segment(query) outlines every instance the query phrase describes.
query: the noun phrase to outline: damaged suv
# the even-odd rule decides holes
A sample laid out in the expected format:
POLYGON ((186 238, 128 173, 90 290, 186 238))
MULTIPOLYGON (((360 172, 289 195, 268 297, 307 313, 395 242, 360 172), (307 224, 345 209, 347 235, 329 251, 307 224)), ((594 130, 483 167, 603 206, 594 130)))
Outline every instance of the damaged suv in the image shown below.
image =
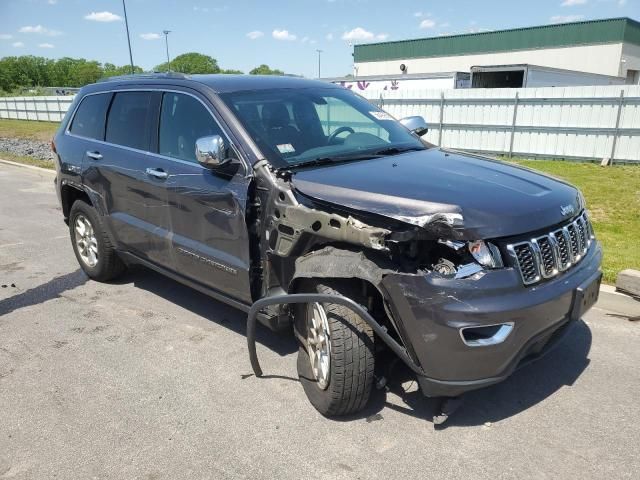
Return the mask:
POLYGON ((421 139, 428 129, 422 117, 411 117, 400 122, 347 89, 323 82, 284 77, 155 74, 116 78, 85 87, 79 92, 52 143, 57 155, 57 190, 77 260, 89 277, 103 282, 115 278, 131 264, 142 264, 245 311, 258 304, 258 320, 275 330, 291 329, 299 342, 298 371, 307 396, 316 409, 328 416, 354 413, 366 405, 376 378, 380 386, 398 357, 412 369, 425 396, 449 398, 501 381, 522 364, 542 354, 596 301, 600 280, 601 249, 594 236, 581 193, 571 185, 517 166, 434 147, 421 139))

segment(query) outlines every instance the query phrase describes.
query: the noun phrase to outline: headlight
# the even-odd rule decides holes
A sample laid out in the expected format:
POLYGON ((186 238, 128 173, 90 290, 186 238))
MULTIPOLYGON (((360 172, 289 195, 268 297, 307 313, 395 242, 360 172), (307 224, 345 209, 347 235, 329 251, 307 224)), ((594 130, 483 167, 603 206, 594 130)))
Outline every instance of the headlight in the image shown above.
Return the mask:
POLYGON ((478 240, 479 241, 468 242, 468 248, 470 253, 479 264, 489 268, 498 268, 503 267, 503 263, 499 249, 491 243, 478 240))

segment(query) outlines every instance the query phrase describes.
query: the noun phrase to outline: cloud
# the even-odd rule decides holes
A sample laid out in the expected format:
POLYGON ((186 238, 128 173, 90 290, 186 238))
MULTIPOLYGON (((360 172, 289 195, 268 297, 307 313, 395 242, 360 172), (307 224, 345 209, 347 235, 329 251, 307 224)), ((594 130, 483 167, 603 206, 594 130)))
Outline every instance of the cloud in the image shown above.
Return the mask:
POLYGON ((56 36, 61 35, 62 32, 46 28, 39 24, 34 26, 24 26, 19 29, 19 33, 33 33, 45 35, 50 36, 56 36))
POLYGON ((587 0, 564 0, 561 4, 562 7, 567 7, 579 5, 583 5, 587 3, 587 0))
POLYGON ((416 12, 412 15, 417 18, 424 16, 423 15, 423 13, 421 12, 416 12))
POLYGON ((50 5, 54 5, 57 4, 57 0, 49 0, 46 2, 50 5))
POLYGON ((294 34, 292 34, 287 30, 281 30, 275 29, 272 33, 273 38, 277 40, 291 41, 295 41, 298 37, 294 34))
POLYGON ((264 34, 263 32, 258 30, 253 30, 255 31, 248 32, 246 35, 249 39, 254 40, 255 40, 264 36, 264 34))
POLYGON ((346 32, 342 35, 342 39, 348 41, 367 40, 371 40, 376 36, 371 32, 366 30, 360 27, 356 27, 350 31, 346 32))
POLYGON ((37 46, 40 48, 45 48, 49 49, 54 48, 54 45, 49 43, 42 43, 37 46))
POLYGON ((419 27, 422 29, 428 29, 433 28, 436 26, 436 22, 432 19, 428 18, 423 20, 422 20, 419 27))
POLYGON ((378 34, 374 37, 378 40, 386 40, 389 36, 389 34, 385 33, 381 33, 379 34, 378 34))
POLYGON ((156 33, 142 33, 144 34, 140 34, 139 37, 145 40, 156 40, 161 38, 160 34, 156 33))
POLYGON ((19 41, 17 42, 12 43, 12 46, 18 48, 24 47, 24 43, 19 41))
POLYGON ((307 36, 306 36, 302 38, 301 41, 303 43, 307 43, 309 41, 309 37, 307 36))
POLYGON ((584 19, 584 15, 558 15, 550 17, 550 22, 555 24, 560 23, 567 23, 579 21, 584 19))
POLYGON ((14 37, 10 34, 0 34, 0 40, 7 40, 12 38, 14 37))
POLYGON ((325 38, 327 39, 325 40, 331 41, 335 38, 334 37, 333 33, 328 33, 325 38))
POLYGON ((617 4, 618 4, 619 7, 622 7, 626 5, 627 4, 627 0, 618 0, 617 4))
POLYGON ((122 20, 122 17, 113 13, 106 11, 101 12, 92 12, 83 17, 87 20, 95 21, 100 22, 113 22, 122 20))

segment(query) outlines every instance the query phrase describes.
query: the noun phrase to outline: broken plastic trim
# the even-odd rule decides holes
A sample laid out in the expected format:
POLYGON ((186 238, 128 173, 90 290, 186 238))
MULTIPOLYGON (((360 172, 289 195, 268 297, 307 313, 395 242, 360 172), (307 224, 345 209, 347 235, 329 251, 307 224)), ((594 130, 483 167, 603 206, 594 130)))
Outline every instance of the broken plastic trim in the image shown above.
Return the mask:
POLYGON ((247 341, 251 366, 256 377, 261 377, 263 373, 257 355, 255 337, 257 315, 259 311, 268 306, 274 305, 327 302, 345 306, 357 314, 367 323, 384 343, 415 373, 422 376, 426 375, 422 368, 411 359, 406 350, 387 333, 387 329, 380 325, 361 305, 346 297, 327 294, 288 294, 272 297, 264 298, 254 302, 249 311, 247 321, 247 341))

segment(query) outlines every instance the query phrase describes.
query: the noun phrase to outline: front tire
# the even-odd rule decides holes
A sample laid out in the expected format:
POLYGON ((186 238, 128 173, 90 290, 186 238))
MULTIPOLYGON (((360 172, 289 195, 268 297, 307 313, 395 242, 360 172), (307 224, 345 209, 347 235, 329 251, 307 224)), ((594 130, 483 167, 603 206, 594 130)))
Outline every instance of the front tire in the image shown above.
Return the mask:
POLYGON ((125 265, 118 256, 116 250, 112 245, 96 210, 82 200, 78 200, 72 205, 69 216, 69 226, 72 245, 78 262, 85 273, 92 279, 103 282, 111 280, 122 274, 125 269, 125 265))
MULTIPOLYGON (((370 326, 358 315, 347 307, 330 303, 315 303, 296 306, 295 327, 302 344, 299 350, 297 364, 299 377, 309 401, 324 416, 338 416, 356 413, 365 407, 370 397, 374 376, 374 335, 370 326)), ((316 281, 307 281, 302 287, 302 292, 346 296, 359 302, 360 295, 350 282, 323 283, 316 281)))

